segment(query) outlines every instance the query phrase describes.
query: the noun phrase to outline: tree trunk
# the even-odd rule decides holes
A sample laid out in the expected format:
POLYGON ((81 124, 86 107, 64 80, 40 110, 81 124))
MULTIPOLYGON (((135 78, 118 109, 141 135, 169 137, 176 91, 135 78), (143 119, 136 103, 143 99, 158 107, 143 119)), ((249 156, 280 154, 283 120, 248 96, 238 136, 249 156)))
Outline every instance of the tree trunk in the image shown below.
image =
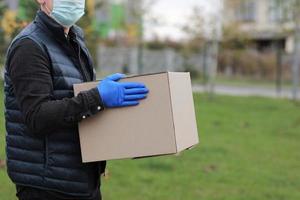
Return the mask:
POLYGON ((298 96, 299 78, 299 67, 300 61, 299 63, 300 53, 300 23, 298 22, 296 22, 295 35, 295 44, 293 62, 292 69, 293 83, 292 96, 294 100, 297 100, 298 96))

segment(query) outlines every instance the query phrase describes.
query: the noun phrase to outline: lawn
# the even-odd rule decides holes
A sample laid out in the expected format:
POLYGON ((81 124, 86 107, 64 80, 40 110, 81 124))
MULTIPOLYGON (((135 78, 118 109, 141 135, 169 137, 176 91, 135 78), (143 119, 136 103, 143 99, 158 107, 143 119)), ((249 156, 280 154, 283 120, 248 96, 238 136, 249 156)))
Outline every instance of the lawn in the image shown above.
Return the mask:
MULTIPOLYGON (((254 97, 240 97, 218 96, 214 100, 210 100, 203 94, 195 94, 196 111, 201 144, 195 148, 185 152, 178 156, 172 156, 142 159, 138 160, 126 160, 110 161, 108 165, 109 174, 103 179, 103 191, 104 200, 197 200, 261 200, 265 199, 280 200, 300 200, 300 106, 287 100, 278 100, 254 97)), ((14 200, 14 188, 6 176, 4 168, 0 172, 0 200, 14 200)), ((0 156, 4 159, 4 129, 2 124, 0 143, 1 147, 0 156)))

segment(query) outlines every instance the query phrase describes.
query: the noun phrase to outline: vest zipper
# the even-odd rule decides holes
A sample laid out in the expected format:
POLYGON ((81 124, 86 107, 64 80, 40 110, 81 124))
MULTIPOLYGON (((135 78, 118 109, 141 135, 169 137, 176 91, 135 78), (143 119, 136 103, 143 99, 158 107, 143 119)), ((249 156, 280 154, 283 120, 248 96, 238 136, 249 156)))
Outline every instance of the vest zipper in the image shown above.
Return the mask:
MULTIPOLYGON (((77 52, 78 51, 77 53, 73 47, 70 48, 73 48, 75 53, 75 56, 78 58, 79 62, 79 67, 85 82, 89 81, 88 80, 88 74, 87 76, 86 71, 82 65, 81 54, 81 47, 77 41, 77 40, 73 38, 69 38, 76 44, 77 48, 77 52)), ((69 42, 70 46, 73 46, 70 44, 69 42)))
POLYGON ((49 158, 47 157, 49 157, 48 146, 48 136, 46 133, 45 140, 45 145, 44 143, 45 147, 45 150, 44 148, 45 152, 45 162, 44 165, 46 166, 44 166, 46 170, 48 167, 48 162, 49 158))
POLYGON ((78 49, 78 56, 80 68, 83 74, 85 82, 86 81, 88 81, 88 80, 87 76, 88 78, 87 73, 86 71, 82 65, 81 54, 81 49, 80 45, 76 42, 78 49))
POLYGON ((87 82, 88 81, 88 77, 84 69, 83 69, 81 57, 81 48, 77 41, 75 40, 77 39, 71 38, 66 38, 66 41, 71 49, 74 51, 72 51, 74 54, 76 59, 77 58, 79 62, 80 63, 76 62, 74 63, 77 68, 79 68, 80 71, 82 76, 83 76, 84 82, 87 82), (76 47, 75 49, 73 45, 72 45, 70 40, 72 40, 75 44, 77 48, 76 50, 76 47), (76 51, 77 50, 77 53, 76 51))

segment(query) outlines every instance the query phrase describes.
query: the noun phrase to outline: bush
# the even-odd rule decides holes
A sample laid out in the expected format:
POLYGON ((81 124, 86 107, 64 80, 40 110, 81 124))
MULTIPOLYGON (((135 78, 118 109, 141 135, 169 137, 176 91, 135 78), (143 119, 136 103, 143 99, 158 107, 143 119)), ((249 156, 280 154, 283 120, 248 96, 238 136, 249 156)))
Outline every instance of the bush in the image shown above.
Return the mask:
POLYGON ((223 50, 219 56, 219 72, 225 73, 226 69, 230 68, 230 70, 233 76, 241 75, 242 76, 248 76, 252 77, 270 79, 274 79, 276 73, 277 61, 276 54, 272 52, 267 52, 263 53, 253 50, 223 50))

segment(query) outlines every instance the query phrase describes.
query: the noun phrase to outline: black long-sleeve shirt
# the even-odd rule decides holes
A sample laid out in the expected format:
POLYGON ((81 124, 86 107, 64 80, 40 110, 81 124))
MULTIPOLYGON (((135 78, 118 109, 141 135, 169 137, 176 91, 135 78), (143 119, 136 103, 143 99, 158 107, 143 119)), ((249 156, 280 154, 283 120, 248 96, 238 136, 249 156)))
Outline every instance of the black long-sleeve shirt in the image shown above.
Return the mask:
POLYGON ((69 127, 76 126, 78 122, 82 120, 82 116, 88 116, 96 113, 104 108, 102 101, 97 88, 94 88, 88 91, 82 92, 77 96, 72 98, 65 98, 61 100, 52 100, 51 92, 53 89, 51 73, 49 68, 50 64, 48 59, 42 50, 36 43, 29 39, 24 39, 18 43, 11 55, 9 62, 8 72, 10 75, 17 101, 25 118, 25 122, 29 129, 36 133, 42 133, 54 131, 55 128, 69 127))
MULTIPOLYGON (((8 72, 12 81, 14 91, 16 98, 24 117, 26 125, 30 130, 36 134, 55 134, 55 128, 70 128, 76 126, 79 121, 104 109, 104 105, 103 104, 97 88, 82 92, 78 96, 70 98, 65 98, 61 100, 54 100, 51 95, 53 88, 52 78, 49 66, 51 65, 50 61, 47 56, 43 51, 36 43, 29 39, 24 39, 17 43, 8 60, 8 72)), ((74 199, 74 197, 53 192, 36 189, 17 185, 18 196, 25 198, 32 198, 39 197, 41 192, 47 194, 48 198, 70 199, 74 199)), ((83 52, 80 53, 76 51, 76 44, 74 44, 70 41, 67 45, 70 45, 74 51, 73 53, 77 54, 78 60, 81 64, 83 72, 86 70, 85 74, 89 82, 92 80, 92 75, 86 71, 88 62, 83 52)))

